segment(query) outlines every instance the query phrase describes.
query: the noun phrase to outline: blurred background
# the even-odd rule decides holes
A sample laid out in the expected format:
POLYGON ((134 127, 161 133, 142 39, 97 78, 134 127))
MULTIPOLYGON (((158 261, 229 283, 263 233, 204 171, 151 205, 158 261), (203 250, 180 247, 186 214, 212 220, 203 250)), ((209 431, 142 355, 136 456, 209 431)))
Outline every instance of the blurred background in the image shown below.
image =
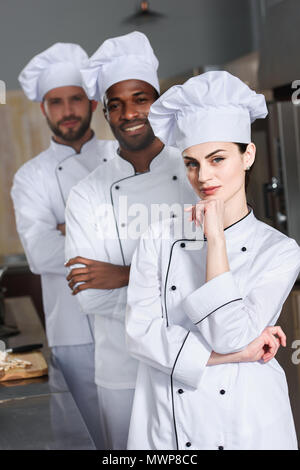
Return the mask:
MULTIPOLYGON (((258 149, 256 162, 251 172, 248 193, 249 202, 254 206, 256 216, 300 242, 300 107, 292 102, 293 82, 300 79, 300 61, 298 53, 300 8, 300 0, 152 0, 148 2, 135 0, 50 0, 0 0, 0 78, 6 89, 6 99, 0 94, 0 156, 1 163, 0 182, 0 275, 2 279, 0 299, 0 325, 5 323, 5 299, 20 296, 30 296, 42 322, 43 310, 41 302, 39 277, 30 273, 16 230, 10 192, 13 175, 23 163, 48 147, 50 134, 38 103, 32 103, 23 94, 17 80, 18 74, 32 57, 57 42, 77 42, 91 55, 105 39, 138 30, 147 35, 160 62, 159 73, 162 91, 174 84, 183 82, 192 76, 209 70, 222 69, 233 73, 257 91, 264 93, 268 101, 269 117, 253 126, 253 139, 258 149)), ((279 359, 287 374, 297 430, 300 438, 300 366, 292 362, 294 340, 300 339, 300 287, 297 282, 287 301, 279 323, 288 335, 288 347, 279 353, 279 359)), ((99 105, 93 119, 93 127, 98 138, 111 139, 112 135, 99 105)))

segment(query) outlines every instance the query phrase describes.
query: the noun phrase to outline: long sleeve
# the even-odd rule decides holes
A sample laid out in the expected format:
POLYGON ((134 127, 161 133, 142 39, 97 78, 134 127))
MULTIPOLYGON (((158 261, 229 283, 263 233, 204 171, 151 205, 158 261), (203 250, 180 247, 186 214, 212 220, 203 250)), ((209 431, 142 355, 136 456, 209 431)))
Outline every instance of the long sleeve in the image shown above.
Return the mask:
POLYGON ((232 272, 225 272, 206 283, 187 297, 183 304, 186 313, 215 352, 225 354, 238 351, 243 349, 262 332, 265 327, 276 323, 284 303, 294 284, 300 269, 300 249, 294 240, 288 239, 277 246, 276 252, 272 251, 273 257, 268 251, 260 253, 260 269, 258 275, 249 275, 248 293, 243 297, 240 292, 232 272))
POLYGON ((43 184, 44 178, 41 169, 36 168, 32 165, 25 165, 15 174, 11 195, 14 205, 17 229, 19 235, 31 270, 34 274, 42 274, 46 273, 66 275, 67 270, 64 266, 64 248, 65 238, 57 228, 57 224, 64 222, 57 220, 51 208, 49 199, 46 188, 43 184))
POLYGON ((158 263, 158 254, 155 243, 147 233, 141 239, 132 261, 128 291, 128 298, 126 318, 127 345, 132 356, 148 365, 157 369, 190 387, 197 388, 201 379, 203 372, 211 354, 211 350, 203 339, 201 334, 193 333, 178 325, 167 326, 162 314, 161 297, 158 263))
MULTIPOLYGON (((79 256, 98 261, 112 263, 111 259, 107 250, 107 239, 109 231, 106 225, 108 220, 112 219, 112 215, 106 214, 112 207, 104 204, 97 206, 97 214, 92 201, 99 200, 95 197, 91 196, 92 192, 92 187, 81 183, 72 189, 69 196, 65 213, 66 219, 66 234, 65 257, 66 260, 79 256)), ((79 302, 82 312, 86 314, 95 314, 105 316, 112 316, 116 318, 124 320, 124 312, 126 301, 126 288, 121 288, 112 290, 98 289, 87 289, 78 293, 76 297, 79 302)))

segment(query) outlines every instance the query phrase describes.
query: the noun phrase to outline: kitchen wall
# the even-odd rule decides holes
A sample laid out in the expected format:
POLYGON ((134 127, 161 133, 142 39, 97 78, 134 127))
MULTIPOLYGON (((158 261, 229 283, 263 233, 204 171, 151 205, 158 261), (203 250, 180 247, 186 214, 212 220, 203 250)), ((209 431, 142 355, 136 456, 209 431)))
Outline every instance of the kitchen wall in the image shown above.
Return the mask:
MULTIPOLYGON (((0 104, 0 161, 1 165, 0 186, 0 255, 23 252, 16 232, 12 205, 9 194, 14 173, 22 164, 48 146, 50 134, 37 103, 30 103, 19 88, 17 77, 20 71, 33 56, 56 42, 78 42, 90 55, 108 37, 124 34, 137 29, 147 34, 160 61, 159 76, 163 78, 171 77, 205 64, 220 64, 234 59, 253 50, 252 9, 251 0, 150 0, 150 8, 165 15, 162 19, 140 26, 129 23, 125 21, 136 9, 140 2, 135 0, 88 0, 84 3, 80 0, 0 0, 0 80, 5 82, 7 90, 6 104, 0 104)), ((95 115, 93 125, 99 138, 111 138, 111 133, 103 118, 101 107, 95 115)))
POLYGON ((224 63, 251 51, 253 47, 250 0, 150 0, 150 8, 164 14, 166 18, 141 26, 125 23, 125 19, 135 11, 140 2, 136 0, 87 0, 83 2, 79 0, 0 0, 0 78, 6 82, 8 89, 18 89, 17 76, 21 69, 33 55, 48 47, 56 41, 77 42, 83 46, 89 54, 93 53, 103 40, 112 36, 124 34, 136 29, 142 31, 148 35, 160 61, 159 76, 163 78, 178 74, 199 65, 224 63))

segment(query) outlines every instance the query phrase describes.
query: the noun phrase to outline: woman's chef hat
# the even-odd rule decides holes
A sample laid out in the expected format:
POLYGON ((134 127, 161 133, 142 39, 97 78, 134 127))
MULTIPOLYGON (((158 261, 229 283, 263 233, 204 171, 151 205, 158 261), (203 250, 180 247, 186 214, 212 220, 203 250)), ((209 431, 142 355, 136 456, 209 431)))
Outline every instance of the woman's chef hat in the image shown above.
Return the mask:
POLYGON ((224 71, 211 71, 189 79, 185 84, 173 86, 156 101, 152 105, 150 109, 149 120, 155 134, 164 144, 178 147, 182 151, 194 145, 206 142, 228 142, 251 143, 251 123, 258 118, 264 118, 268 113, 264 96, 255 92, 239 79, 224 71))
POLYGON ((84 88, 89 98, 99 101, 103 101, 104 94, 110 86, 121 81, 132 79, 142 80, 152 85, 159 93, 160 91, 157 73, 158 65, 159 64, 147 37, 142 33, 136 31, 129 34, 113 38, 106 40, 90 58, 87 66, 81 69, 84 82, 84 88))
POLYGON ((37 55, 27 64, 18 77, 20 83, 27 97, 31 100, 41 102, 47 92, 52 89, 64 86, 83 86, 80 72, 80 68, 84 66, 88 62, 88 57, 85 51, 77 44, 65 43, 56 43, 41 53, 37 55))

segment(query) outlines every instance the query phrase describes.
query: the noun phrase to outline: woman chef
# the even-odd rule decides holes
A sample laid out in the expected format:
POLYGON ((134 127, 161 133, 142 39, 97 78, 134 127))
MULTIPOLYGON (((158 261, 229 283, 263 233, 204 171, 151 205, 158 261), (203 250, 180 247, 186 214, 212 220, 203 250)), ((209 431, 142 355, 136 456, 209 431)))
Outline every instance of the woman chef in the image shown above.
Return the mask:
POLYGON ((192 222, 205 224, 203 242, 185 236, 184 224, 178 218, 154 225, 142 237, 132 263, 128 293, 127 340, 130 353, 140 361, 128 442, 128 449, 297 449, 297 442, 289 400, 285 374, 275 359, 269 361, 217 363, 212 357, 232 353, 239 353, 267 327, 276 323, 283 304, 293 286, 300 268, 300 249, 295 241, 256 219, 252 209, 247 206, 245 190, 245 174, 255 160, 255 145, 251 143, 250 126, 255 119, 265 117, 267 113, 265 98, 251 90, 241 81, 226 72, 213 71, 190 79, 184 85, 172 87, 151 106, 150 121, 155 133, 165 144, 177 146, 182 152, 189 180, 200 200, 190 213, 192 222))

